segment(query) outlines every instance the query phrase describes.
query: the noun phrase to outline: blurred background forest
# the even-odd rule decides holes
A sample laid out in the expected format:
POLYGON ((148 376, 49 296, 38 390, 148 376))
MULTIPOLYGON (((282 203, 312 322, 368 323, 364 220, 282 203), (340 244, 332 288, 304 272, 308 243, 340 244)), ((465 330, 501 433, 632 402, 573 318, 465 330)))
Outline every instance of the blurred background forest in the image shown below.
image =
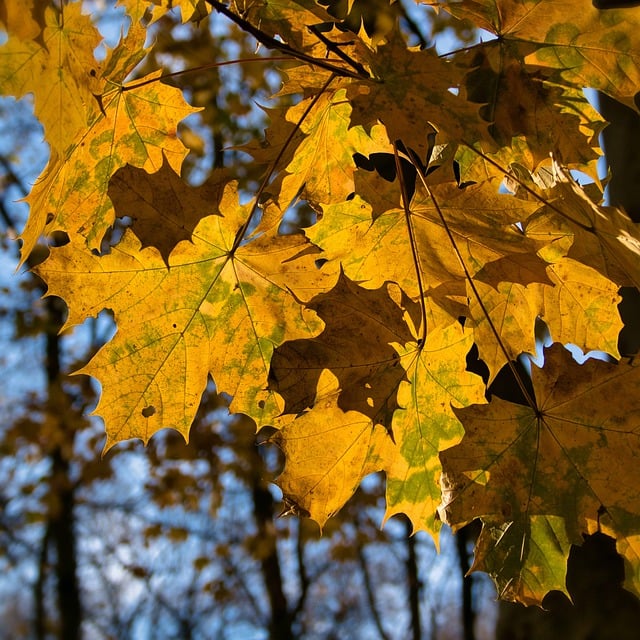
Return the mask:
MULTIPOLYGON (((187 445, 177 433, 167 430, 155 435, 146 449, 138 440, 120 444, 101 457, 105 438, 101 421, 90 416, 99 391, 90 377, 72 375, 114 332, 113 324, 107 312, 72 332, 59 333, 67 311, 59 298, 42 298, 42 283, 25 268, 16 273, 19 245, 15 240, 28 214, 24 198, 47 161, 48 152, 29 100, 0 99, 0 500, 0 638, 118 639, 325 639, 438 640, 551 637, 539 613, 522 613, 524 609, 495 604, 495 589, 487 576, 463 577, 470 567, 475 530, 467 528, 454 538, 444 530, 439 555, 431 538, 420 533, 412 536, 408 521, 395 517, 384 525, 384 478, 372 475, 321 535, 314 523, 284 514, 279 491, 271 482, 283 465, 278 451, 257 441, 250 421, 227 414, 227 399, 208 389, 187 445)), ((273 100, 288 62, 264 49, 218 14, 184 25, 176 9, 148 29, 157 44, 138 72, 139 76, 160 67, 193 105, 211 108, 184 121, 179 135, 191 151, 184 166, 192 184, 202 184, 213 167, 226 169, 248 194, 255 191, 264 168, 253 163, 241 147, 261 140, 270 108, 282 107, 291 96, 273 100)), ((479 36, 468 27, 406 1, 391 4, 384 0, 326 0, 333 15, 362 25, 371 34, 397 18, 410 44, 424 46, 471 42, 479 36)), ((113 1, 97 0, 83 3, 105 37, 105 46, 114 45, 129 23, 113 1)), ((309 221, 313 213, 298 205, 281 230, 286 233, 309 221)), ((36 263, 47 249, 43 246, 31 257, 29 267, 36 263)), ((627 122, 619 130, 625 140, 631 125, 627 122)), ((639 613, 635 602, 629 603, 632 617, 639 613)), ((632 174, 623 184, 640 185, 632 174)))

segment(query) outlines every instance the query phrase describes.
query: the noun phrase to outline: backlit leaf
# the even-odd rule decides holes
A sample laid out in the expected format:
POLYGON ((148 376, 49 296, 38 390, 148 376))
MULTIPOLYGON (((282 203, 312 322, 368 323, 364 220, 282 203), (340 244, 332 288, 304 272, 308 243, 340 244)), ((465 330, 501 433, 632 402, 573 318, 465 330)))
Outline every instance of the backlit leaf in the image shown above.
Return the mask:
POLYGON ((206 216, 198 225, 192 241, 182 241, 169 257, 169 269, 155 248, 142 249, 138 240, 129 231, 111 253, 101 257, 76 251, 71 244, 52 250, 52 255, 38 270, 49 284, 49 293, 65 297, 70 308, 67 325, 75 325, 105 309, 112 309, 119 330, 82 371, 99 379, 103 391, 96 412, 104 418, 108 433, 107 448, 124 438, 138 437, 146 442, 156 430, 171 426, 187 437, 190 425, 210 374, 220 391, 234 396, 230 409, 246 413, 262 425, 281 411, 277 397, 266 389, 270 358, 274 347, 287 339, 310 338, 321 331, 321 323, 312 311, 304 309, 296 300, 322 291, 323 276, 314 267, 316 251, 300 236, 263 236, 231 252, 236 234, 245 220, 250 207, 238 205, 234 186, 229 186, 220 206, 221 215, 206 216))
POLYGON ((566 558, 569 543, 580 544, 582 532, 593 530, 603 509, 609 514, 611 530, 622 539, 637 532, 640 495, 635 489, 640 481, 640 435, 638 431, 640 369, 632 363, 610 364, 594 360, 578 365, 566 350, 557 344, 545 351, 544 369, 533 367, 532 378, 536 407, 513 404, 494 396, 490 404, 454 410, 466 430, 461 443, 441 453, 443 469, 443 503, 440 512, 444 520, 455 528, 479 516, 486 523, 476 568, 489 569, 496 575, 501 597, 539 604, 548 590, 564 590, 564 572, 558 569, 558 555, 566 558))

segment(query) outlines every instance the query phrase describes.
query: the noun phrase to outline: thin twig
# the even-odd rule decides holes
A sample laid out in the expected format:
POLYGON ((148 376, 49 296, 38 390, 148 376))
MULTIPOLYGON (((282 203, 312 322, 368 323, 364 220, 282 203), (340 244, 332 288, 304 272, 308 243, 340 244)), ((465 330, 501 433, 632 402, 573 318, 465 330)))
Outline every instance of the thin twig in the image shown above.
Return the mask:
POLYGON ((339 45, 329 40, 315 25, 311 25, 306 28, 312 33, 326 46, 328 50, 332 52, 353 68, 356 72, 364 77, 369 75, 364 67, 353 59, 341 49, 339 45))
POLYGON ((330 71, 337 76, 348 77, 354 78, 360 80, 365 80, 376 81, 368 74, 364 75, 343 67, 337 66, 326 60, 315 58, 297 50, 265 33, 232 11, 224 4, 216 0, 206 0, 217 12, 227 17, 244 31, 250 34, 259 42, 267 48, 277 50, 287 54, 294 58, 330 71))
POLYGON ((165 79, 188 74, 203 71, 214 68, 238 64, 257 62, 266 62, 289 61, 291 60, 290 56, 274 56, 272 57, 259 57, 243 58, 225 61, 209 63, 178 71, 162 74, 160 76, 138 82, 133 82, 122 87, 122 91, 130 91, 165 79))

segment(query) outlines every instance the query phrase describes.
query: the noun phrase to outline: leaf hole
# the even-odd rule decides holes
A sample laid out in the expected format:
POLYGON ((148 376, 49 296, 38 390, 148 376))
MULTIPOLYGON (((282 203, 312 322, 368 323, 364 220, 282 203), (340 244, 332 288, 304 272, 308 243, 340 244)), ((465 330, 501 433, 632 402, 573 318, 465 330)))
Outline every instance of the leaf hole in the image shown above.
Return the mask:
POLYGON ((148 418, 152 416, 156 413, 156 408, 152 405, 150 405, 142 409, 142 413, 141 411, 143 417, 148 418))

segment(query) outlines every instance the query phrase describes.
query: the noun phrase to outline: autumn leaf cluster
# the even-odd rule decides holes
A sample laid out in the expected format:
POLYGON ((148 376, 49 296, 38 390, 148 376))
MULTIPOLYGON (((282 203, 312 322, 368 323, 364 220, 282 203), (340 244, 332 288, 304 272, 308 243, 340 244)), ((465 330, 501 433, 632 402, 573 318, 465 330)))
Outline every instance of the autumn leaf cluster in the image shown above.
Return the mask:
POLYGON ((209 378, 231 399, 231 411, 248 415, 283 450, 286 463, 279 481, 289 511, 310 516, 322 526, 348 500, 367 473, 384 472, 388 517, 401 512, 436 539, 443 521, 457 528, 477 518, 483 522, 473 568, 491 573, 502 597, 537 604, 550 589, 565 590, 566 557, 584 533, 602 530, 614 536, 627 564, 627 587, 640 595, 640 510, 639 373, 631 353, 619 353, 621 289, 640 287, 640 232, 623 211, 603 204, 598 135, 605 124, 582 90, 595 88, 631 106, 640 82, 640 9, 597 11, 588 0, 468 0, 425 4, 423 20, 447 20, 484 30, 481 41, 444 54, 425 41, 414 47, 394 3, 366 14, 361 2, 349 3, 350 13, 310 0, 173 2, 197 31, 223 18, 281 57, 282 82, 263 137, 243 146, 261 177, 250 194, 227 168, 215 168, 203 184, 193 187, 181 174, 188 151, 177 132, 181 120, 198 111, 160 69, 138 76, 148 33, 173 3, 120 0, 131 22, 125 36, 99 60, 94 54, 103 37, 79 4, 7 1, 0 15, 7 37, 0 49, 1 93, 19 98, 31 94, 51 158, 28 198, 30 216, 21 236, 23 263, 43 237, 66 236, 36 269, 52 294, 67 302, 69 328, 109 309, 118 330, 80 372, 97 379, 102 390, 95 413, 105 420, 108 448, 126 438, 148 439, 165 426, 187 435, 209 378), (282 222, 302 205, 314 213, 313 223, 294 233, 282 234, 282 222), (576 362, 563 344, 607 354, 609 361, 576 362), (523 356, 539 352, 543 334, 554 343, 526 371, 523 356))

